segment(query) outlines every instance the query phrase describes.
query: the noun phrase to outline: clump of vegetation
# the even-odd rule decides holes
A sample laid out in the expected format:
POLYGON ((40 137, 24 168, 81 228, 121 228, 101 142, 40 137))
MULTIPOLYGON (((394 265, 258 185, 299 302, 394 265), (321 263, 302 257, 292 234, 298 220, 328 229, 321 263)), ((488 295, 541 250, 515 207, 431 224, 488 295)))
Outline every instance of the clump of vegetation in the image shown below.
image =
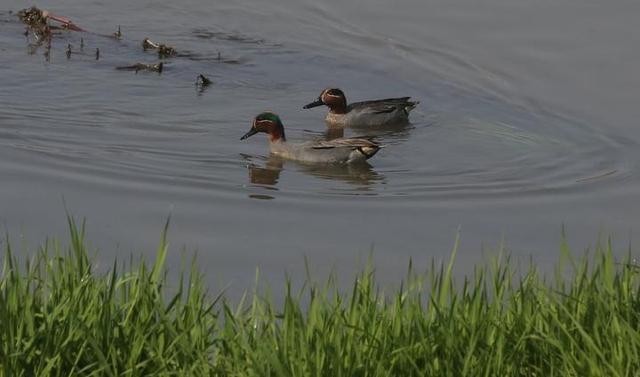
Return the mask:
POLYGON ((137 376, 160 375, 208 376, 218 375, 259 376, 577 376, 589 375, 634 376, 640 368, 640 269, 628 258, 617 264, 609 244, 597 247, 593 256, 575 261, 564 244, 554 283, 544 280, 532 265, 528 271, 517 273, 507 256, 497 257, 492 262, 476 268, 475 274, 458 284, 452 276, 456 250, 447 266, 434 264, 423 274, 410 269, 398 290, 388 294, 377 285, 374 270, 369 267, 355 277, 351 290, 342 291, 330 277, 324 284, 307 283, 296 293, 287 281, 280 300, 274 300, 255 291, 235 305, 220 297, 210 297, 194 265, 169 288, 163 264, 169 249, 163 233, 155 263, 149 265, 143 261, 123 269, 116 262, 107 274, 97 273, 84 244, 84 228, 70 221, 71 245, 63 251, 57 243, 46 244, 20 268, 9 244, 6 248, 0 283, 0 376, 137 376))
POLYGON ((48 12, 41 10, 33 5, 31 8, 27 8, 19 11, 17 14, 19 18, 34 34, 37 39, 51 39, 51 29, 48 22, 48 12))
MULTIPOLYGON (((45 45, 45 50, 44 54, 46 61, 50 61, 50 55, 52 44, 53 30, 60 30, 85 31, 73 23, 68 18, 51 14, 49 11, 40 9, 34 6, 20 10, 17 14, 18 18, 27 26, 24 35, 28 37, 33 33, 34 42, 29 44, 29 50, 31 54, 34 54, 40 46, 45 45), (51 26, 50 21, 56 22, 56 26, 51 26)), ((71 46, 69 43, 66 53, 68 60, 71 56, 71 46)))
POLYGON ((142 43, 142 46, 145 51, 149 49, 153 49, 157 50, 160 58, 167 57, 175 56, 177 53, 174 47, 165 44, 152 42, 149 38, 145 38, 142 43))
POLYGON ((18 11, 17 15, 22 22, 32 31, 33 31, 36 37, 47 38, 51 38, 51 29, 61 29, 77 31, 85 31, 66 17, 55 15, 46 10, 42 10, 34 6, 18 11), (50 26, 49 21, 53 21, 57 23, 58 26, 50 26))
POLYGON ((172 296, 167 295, 163 264, 168 249, 164 237, 159 247, 155 264, 150 266, 143 262, 136 268, 121 270, 116 262, 108 275, 100 275, 95 272, 84 242, 84 226, 78 227, 70 220, 71 246, 63 253, 57 244, 45 244, 33 258, 26 259, 25 268, 20 268, 9 244, 6 249, 0 284, 0 376, 145 376, 180 372, 181 375, 207 375, 213 368, 210 358, 217 326, 214 308, 215 302, 208 299, 199 275, 193 274, 187 280, 181 279, 176 293, 172 296))

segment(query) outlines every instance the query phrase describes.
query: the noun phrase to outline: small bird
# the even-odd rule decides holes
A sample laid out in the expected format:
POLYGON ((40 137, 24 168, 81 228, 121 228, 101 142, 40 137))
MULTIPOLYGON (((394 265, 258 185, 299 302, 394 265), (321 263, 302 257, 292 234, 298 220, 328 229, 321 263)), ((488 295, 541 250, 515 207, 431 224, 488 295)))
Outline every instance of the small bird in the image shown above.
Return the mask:
POLYGON ((371 127, 402 124, 408 122, 409 112, 415 108, 419 102, 417 101, 409 101, 410 97, 392 98, 352 103, 348 105, 344 92, 336 88, 330 88, 322 91, 317 100, 304 106, 303 109, 308 109, 323 105, 329 106, 329 112, 325 119, 330 126, 349 127, 371 127))
POLYGON ((374 156, 382 146, 372 141, 361 138, 342 138, 325 141, 315 141, 296 143, 287 142, 285 135, 284 127, 278 115, 272 112, 263 112, 254 118, 251 128, 240 140, 244 140, 255 134, 260 132, 267 133, 269 137, 271 152, 280 157, 304 162, 315 163, 336 163, 340 164, 362 162, 374 156))

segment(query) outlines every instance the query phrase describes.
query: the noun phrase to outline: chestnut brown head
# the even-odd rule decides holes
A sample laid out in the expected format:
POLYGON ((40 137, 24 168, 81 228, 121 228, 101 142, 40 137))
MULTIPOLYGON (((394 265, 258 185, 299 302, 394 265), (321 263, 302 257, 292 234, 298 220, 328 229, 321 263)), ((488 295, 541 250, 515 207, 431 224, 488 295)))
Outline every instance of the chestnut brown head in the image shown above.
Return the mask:
POLYGON ((335 88, 330 88, 322 91, 320 95, 317 100, 308 104, 303 107, 303 109, 307 109, 323 105, 325 105, 330 108, 331 111, 335 113, 342 113, 346 112, 347 104, 346 98, 343 91, 339 89, 335 88))

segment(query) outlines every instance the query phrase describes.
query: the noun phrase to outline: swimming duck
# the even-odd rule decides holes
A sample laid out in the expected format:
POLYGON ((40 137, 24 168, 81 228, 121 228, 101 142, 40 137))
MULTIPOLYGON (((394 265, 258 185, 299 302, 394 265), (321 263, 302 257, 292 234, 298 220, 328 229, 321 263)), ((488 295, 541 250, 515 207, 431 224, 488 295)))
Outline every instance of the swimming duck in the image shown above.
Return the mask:
POLYGON ((408 118, 409 112, 420 102, 416 101, 409 101, 410 97, 392 98, 352 103, 348 105, 343 91, 336 88, 330 88, 322 91, 317 100, 306 105, 302 108, 307 109, 323 105, 329 106, 329 112, 324 120, 332 126, 349 127, 370 127, 399 124, 408 122, 408 118))
POLYGON ((304 162, 317 163, 351 163, 364 161, 374 156, 382 146, 367 139, 357 138, 342 138, 325 141, 314 141, 299 143, 293 143, 287 142, 284 131, 284 127, 278 115, 272 112, 263 112, 254 118, 251 128, 240 140, 244 140, 257 133, 261 132, 269 134, 271 152, 276 155, 285 158, 304 162))

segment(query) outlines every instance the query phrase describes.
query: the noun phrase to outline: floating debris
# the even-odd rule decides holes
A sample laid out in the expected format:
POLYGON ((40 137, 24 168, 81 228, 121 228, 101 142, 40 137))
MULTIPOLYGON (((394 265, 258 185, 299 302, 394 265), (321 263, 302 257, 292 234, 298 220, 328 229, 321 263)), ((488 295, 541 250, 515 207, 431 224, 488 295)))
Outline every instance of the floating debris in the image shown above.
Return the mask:
POLYGON ((176 55, 176 52, 174 48, 170 46, 162 45, 161 45, 158 51, 159 56, 162 57, 167 57, 176 55))
POLYGON ((201 74, 197 77, 196 84, 197 86, 206 87, 212 84, 213 82, 202 74, 201 74))
POLYGON ((164 44, 152 42, 149 38, 144 38, 143 43, 142 41, 142 46, 145 51, 149 49, 157 49, 159 57, 166 57, 175 56, 177 53, 175 49, 171 46, 164 44))
POLYGON ((152 49, 159 48, 159 45, 156 44, 149 40, 149 38, 144 38, 143 43, 142 41, 142 46, 145 51, 148 49, 152 49))
POLYGON ((41 36, 50 37, 51 33, 51 28, 47 20, 55 21, 61 24, 60 27, 66 29, 77 31, 85 31, 73 23, 72 21, 65 17, 54 15, 45 10, 42 10, 34 6, 33 7, 21 10, 17 14, 21 21, 34 31, 35 34, 41 36))
POLYGON ((48 23, 47 18, 48 13, 37 8, 34 6, 27 9, 19 10, 18 15, 19 19, 25 24, 27 25, 27 30, 24 35, 28 35, 30 30, 32 31, 37 41, 51 38, 51 29, 48 23))
MULTIPOLYGON (((24 34, 26 37, 29 54, 35 54, 41 46, 45 48, 44 57, 48 63, 51 57, 51 42, 53 37, 62 35, 61 29, 86 32, 66 17, 54 15, 47 11, 33 6, 15 13, 26 26, 24 34)), ((162 59, 168 57, 187 58, 191 60, 216 60, 223 63, 236 64, 241 63, 237 60, 224 58, 219 50, 216 55, 211 54, 203 55, 188 53, 178 53, 174 47, 166 44, 155 42, 145 37, 142 43, 143 50, 153 49, 157 52, 161 62, 154 64, 137 63, 129 66, 116 66, 117 70, 145 71, 162 73, 163 69, 162 59)), ((69 42, 64 51, 67 59, 71 59, 72 55, 91 56, 90 51, 84 51, 85 45, 84 38, 79 38, 79 49, 75 49, 69 42)), ((201 92, 214 83, 208 78, 201 74, 196 79, 196 86, 201 92)), ((121 29, 121 25, 117 25, 117 32, 101 34, 88 32, 101 37, 121 40, 123 36, 121 29)), ((204 38, 219 37, 223 39, 245 41, 242 37, 214 34, 198 35, 195 36, 204 38)), ((95 61, 100 60, 100 49, 95 47, 95 61)))
POLYGON ((118 70, 126 70, 133 71, 137 72, 142 70, 146 71, 162 73, 163 67, 163 63, 161 62, 157 64, 150 64, 138 63, 128 66, 119 66, 115 68, 118 70))
POLYGON ((212 81, 202 74, 199 74, 197 78, 195 84, 197 91, 197 93, 199 96, 203 94, 206 89, 213 83, 212 81))
POLYGON ((43 16, 43 11, 34 6, 33 7, 20 10, 17 14, 21 21, 27 25, 31 26, 32 25, 41 25, 46 24, 46 18, 44 14, 43 16))

